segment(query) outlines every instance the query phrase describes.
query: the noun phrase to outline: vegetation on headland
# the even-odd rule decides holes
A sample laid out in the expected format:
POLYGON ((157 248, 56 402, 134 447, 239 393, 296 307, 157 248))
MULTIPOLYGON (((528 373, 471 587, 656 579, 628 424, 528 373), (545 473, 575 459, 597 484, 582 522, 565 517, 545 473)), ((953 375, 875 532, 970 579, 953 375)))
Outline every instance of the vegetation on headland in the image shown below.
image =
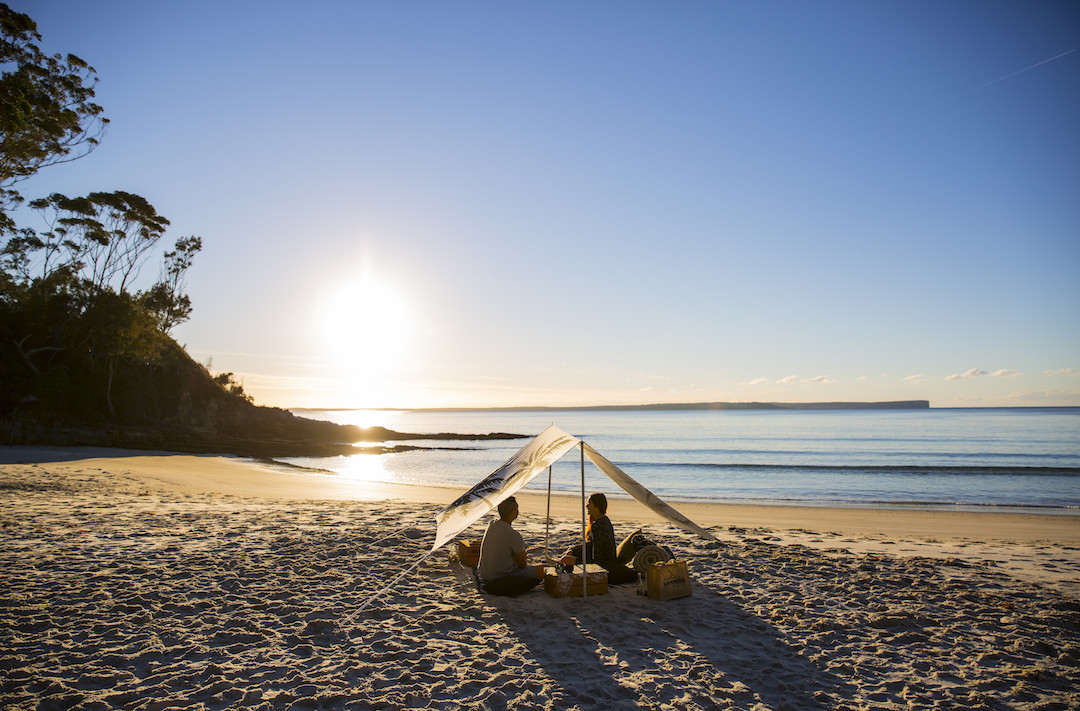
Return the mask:
MULTIPOLYGON (((186 275, 202 245, 200 236, 181 237, 163 255, 158 280, 144 290, 136 290, 139 274, 160 246, 170 222, 144 197, 120 190, 70 197, 56 193, 27 202, 16 186, 42 169, 81 158, 96 149, 108 123, 95 99, 96 70, 77 56, 47 55, 37 45, 42 39, 32 18, 0 5, 0 237, 0 443, 129 447, 192 452, 219 452, 262 457, 357 453, 354 443, 426 439, 512 438, 519 435, 400 434, 383 428, 361 428, 305 419, 283 410, 256 406, 230 373, 214 374, 191 358, 169 332, 191 317, 192 305, 184 291, 186 275), (19 224, 27 209, 41 220, 33 227, 19 224)), ((384 451, 407 447, 383 445, 361 451, 384 451)))

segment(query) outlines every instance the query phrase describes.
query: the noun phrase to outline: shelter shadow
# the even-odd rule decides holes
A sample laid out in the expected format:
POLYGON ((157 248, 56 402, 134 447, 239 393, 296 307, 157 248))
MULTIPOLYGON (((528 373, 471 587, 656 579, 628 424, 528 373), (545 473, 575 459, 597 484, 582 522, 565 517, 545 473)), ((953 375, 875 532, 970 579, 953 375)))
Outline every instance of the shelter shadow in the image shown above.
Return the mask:
POLYGON ((784 633, 699 583, 691 597, 661 603, 638 595, 633 587, 611 588, 608 594, 587 598, 551 598, 541 591, 516 599, 485 598, 499 613, 510 630, 525 644, 537 662, 560 686, 561 704, 588 707, 634 708, 661 705, 712 707, 718 699, 731 700, 738 709, 763 703, 773 708, 819 709, 822 692, 837 693, 844 682, 803 658, 784 641, 784 633))

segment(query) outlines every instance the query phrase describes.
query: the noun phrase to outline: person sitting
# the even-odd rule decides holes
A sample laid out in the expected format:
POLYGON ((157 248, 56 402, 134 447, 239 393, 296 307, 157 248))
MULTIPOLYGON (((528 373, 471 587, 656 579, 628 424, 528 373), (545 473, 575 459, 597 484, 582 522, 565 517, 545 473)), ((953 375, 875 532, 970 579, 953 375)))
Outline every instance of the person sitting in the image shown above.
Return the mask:
POLYGON ((499 518, 488 525, 481 543, 477 573, 482 588, 488 592, 497 595, 514 596, 532 589, 544 579, 545 569, 543 565, 529 566, 522 535, 512 527, 512 523, 519 515, 518 503, 514 497, 509 497, 498 504, 499 518))
POLYGON ((583 557, 580 544, 569 549, 560 560, 562 564, 572 566, 579 560, 600 565, 608 574, 608 583, 614 585, 637 582, 638 574, 619 561, 613 528, 607 513, 607 499, 603 493, 597 492, 590 496, 588 502, 589 523, 586 533, 586 549, 583 557))

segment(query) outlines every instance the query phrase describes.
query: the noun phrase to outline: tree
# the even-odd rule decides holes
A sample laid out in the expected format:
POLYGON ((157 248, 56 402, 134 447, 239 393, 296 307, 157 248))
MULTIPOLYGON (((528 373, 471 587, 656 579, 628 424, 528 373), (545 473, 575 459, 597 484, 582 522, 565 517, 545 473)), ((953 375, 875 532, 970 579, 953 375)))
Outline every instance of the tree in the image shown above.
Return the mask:
POLYGON ((47 166, 81 158, 96 147, 108 123, 101 106, 93 102, 97 80, 94 68, 75 55, 45 55, 35 43, 41 40, 36 24, 31 18, 0 3, 0 66, 7 68, 0 76, 0 232, 8 232, 15 227, 9 211, 24 199, 12 186, 47 166))
POLYGON ((188 319, 192 309, 189 297, 183 293, 186 273, 192 264, 195 256, 202 248, 201 237, 192 236, 176 240, 174 251, 165 252, 161 278, 151 289, 141 295, 144 306, 155 317, 158 328, 164 333, 168 333, 172 328, 188 319))
POLYGON ((26 229, 16 233, 1 252, 2 263, 16 269, 21 280, 12 283, 21 287, 22 329, 12 341, 20 359, 34 375, 42 374, 34 356, 53 356, 55 351, 69 349, 84 360, 91 374, 106 373, 103 391, 108 413, 115 418, 112 392, 118 366, 125 361, 155 363, 168 329, 190 316, 190 299, 181 292, 185 274, 202 245, 199 237, 181 238, 165 256, 162 280, 148 291, 133 295, 128 291, 151 250, 162 237, 169 222, 143 197, 120 191, 108 193, 98 192, 74 199, 57 193, 30 203, 50 228, 38 234, 26 229))
POLYGON ((158 329, 152 314, 143 309, 135 298, 125 292, 116 292, 109 290, 100 294, 95 300, 92 307, 80 321, 80 328, 85 351, 88 357, 91 374, 100 370, 104 377, 103 389, 104 401, 111 419, 116 419, 116 410, 113 399, 114 384, 119 366, 124 362, 139 363, 146 365, 156 363, 166 342, 164 334, 158 329))
POLYGON ((153 385, 168 379, 162 372, 164 362, 182 350, 168 335, 168 331, 191 316, 191 300, 182 292, 186 274, 203 243, 195 236, 178 239, 173 250, 165 253, 159 281, 146 291, 133 293, 140 270, 170 224, 144 197, 123 191, 95 192, 80 198, 57 193, 28 202, 45 223, 36 230, 16 224, 9 211, 25 200, 13 186, 44 167, 82 158, 96 147, 108 122, 93 101, 96 71, 76 56, 45 55, 36 44, 40 39, 35 21, 0 4, 0 182, 0 413, 7 404, 31 397, 54 415, 93 422, 106 416, 112 422, 147 416, 153 385))
POLYGON ((108 193, 96 192, 84 197, 70 198, 58 193, 31 202, 30 206, 40 213, 50 230, 42 234, 46 274, 52 254, 64 252, 67 260, 58 266, 69 266, 81 273, 95 294, 109 287, 123 293, 138 274, 147 254, 163 235, 169 223, 145 198, 122 191, 108 193))

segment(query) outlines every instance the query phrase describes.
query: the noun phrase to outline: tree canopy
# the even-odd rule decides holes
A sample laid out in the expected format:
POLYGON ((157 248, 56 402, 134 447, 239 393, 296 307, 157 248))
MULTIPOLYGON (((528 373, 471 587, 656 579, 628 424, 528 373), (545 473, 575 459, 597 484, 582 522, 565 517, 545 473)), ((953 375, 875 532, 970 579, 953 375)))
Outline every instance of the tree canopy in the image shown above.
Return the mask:
POLYGON ((96 148, 108 123, 102 108, 93 101, 97 82, 95 69, 73 53, 66 56, 44 54, 36 43, 42 41, 35 22, 27 15, 13 11, 5 4, 0 4, 0 66, 5 67, 0 79, 0 227, 9 229, 14 225, 9 213, 12 207, 22 202, 22 196, 12 186, 47 166, 80 158, 96 148))
POLYGON ((58 415, 74 415, 84 420, 132 418, 134 412, 146 413, 145 403, 117 408, 116 390, 130 390, 137 379, 146 385, 146 375, 179 349, 167 333, 191 316, 191 301, 183 292, 186 274, 203 243, 198 236, 181 237, 163 257, 158 281, 145 290, 135 290, 141 270, 164 237, 170 222, 144 197, 124 191, 96 192, 74 198, 58 193, 30 200, 21 213, 37 217, 36 226, 19 225, 11 210, 26 201, 14 185, 44 168, 85 156, 97 146, 108 121, 94 100, 96 71, 76 55, 47 55, 36 45, 42 40, 32 19, 0 3, 0 193, 0 373, 0 415, 18 403, 37 401, 58 415))

